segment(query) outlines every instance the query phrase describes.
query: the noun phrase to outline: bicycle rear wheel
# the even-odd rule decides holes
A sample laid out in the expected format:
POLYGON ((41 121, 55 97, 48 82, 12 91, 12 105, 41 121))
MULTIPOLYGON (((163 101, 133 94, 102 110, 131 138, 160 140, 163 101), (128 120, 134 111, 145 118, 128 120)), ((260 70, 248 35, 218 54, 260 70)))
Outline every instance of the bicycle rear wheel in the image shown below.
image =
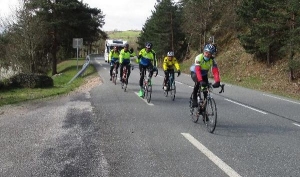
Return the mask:
POLYGON ((196 123, 198 122, 200 116, 199 114, 198 107, 192 107, 193 97, 193 92, 190 97, 189 105, 190 109, 190 115, 192 119, 193 122, 196 123))
POLYGON ((217 119, 217 109, 215 101, 213 98, 207 98, 207 101, 205 110, 204 121, 208 131, 211 133, 213 133, 216 127, 217 119))

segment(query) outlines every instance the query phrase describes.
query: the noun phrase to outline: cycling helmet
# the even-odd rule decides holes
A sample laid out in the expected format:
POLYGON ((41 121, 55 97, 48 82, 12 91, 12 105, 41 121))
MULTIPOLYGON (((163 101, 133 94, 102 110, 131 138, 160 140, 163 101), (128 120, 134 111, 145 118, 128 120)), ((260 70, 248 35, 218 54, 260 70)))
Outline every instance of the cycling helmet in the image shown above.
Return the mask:
POLYGON ((204 52, 207 51, 211 53, 212 54, 214 54, 216 51, 216 47, 214 45, 210 44, 206 44, 204 47, 204 52))
POLYGON ((152 43, 148 42, 147 42, 145 46, 147 48, 151 49, 152 47, 152 43))
POLYGON ((124 47, 127 48, 129 47, 129 44, 127 42, 124 47))
POLYGON ((169 56, 173 57, 174 56, 174 52, 173 51, 169 51, 167 54, 168 58, 169 56))

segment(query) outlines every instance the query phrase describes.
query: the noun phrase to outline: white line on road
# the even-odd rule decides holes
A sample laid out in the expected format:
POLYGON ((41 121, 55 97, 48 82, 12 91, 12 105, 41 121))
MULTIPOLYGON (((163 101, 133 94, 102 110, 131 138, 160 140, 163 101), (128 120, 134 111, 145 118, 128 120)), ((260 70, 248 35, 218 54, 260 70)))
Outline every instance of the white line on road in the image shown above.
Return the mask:
POLYGON ((300 127, 300 125, 296 123, 292 123, 295 125, 300 127))
POLYGON ((196 139, 188 133, 180 133, 188 140, 199 150, 205 155, 214 163, 229 176, 232 177, 242 177, 239 174, 228 165, 219 158, 208 149, 196 139))
POLYGON ((137 92, 133 92, 146 103, 150 106, 154 106, 154 104, 150 103, 152 102, 148 103, 147 100, 140 97, 137 92))
POLYGON ((277 97, 265 94, 262 95, 266 96, 277 99, 289 102, 297 104, 300 104, 299 102, 292 101, 285 99, 284 99, 277 97))
POLYGON ((249 106, 247 106, 243 104, 236 102, 228 99, 224 99, 235 104, 245 107, 258 112, 264 114, 268 114, 266 112, 258 110, 258 109, 253 108, 249 106))

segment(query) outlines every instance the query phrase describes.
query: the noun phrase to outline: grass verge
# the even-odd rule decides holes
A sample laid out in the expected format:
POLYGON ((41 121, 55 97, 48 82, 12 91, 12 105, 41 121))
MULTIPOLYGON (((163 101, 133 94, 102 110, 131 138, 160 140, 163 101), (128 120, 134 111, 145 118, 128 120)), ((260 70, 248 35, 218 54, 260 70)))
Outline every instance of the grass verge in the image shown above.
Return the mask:
POLYGON ((80 76, 74 80, 69 84, 68 83, 81 69, 85 61, 83 57, 78 60, 78 71, 77 68, 77 59, 70 59, 62 62, 57 65, 57 70, 59 74, 52 77, 54 82, 54 87, 50 88, 36 88, 32 89, 28 88, 18 88, 6 90, 1 90, 0 101, 0 106, 22 102, 32 100, 50 97, 68 93, 73 91, 85 82, 87 77, 91 75, 97 75, 97 72, 93 65, 89 65, 89 66, 84 73, 83 76, 80 76))

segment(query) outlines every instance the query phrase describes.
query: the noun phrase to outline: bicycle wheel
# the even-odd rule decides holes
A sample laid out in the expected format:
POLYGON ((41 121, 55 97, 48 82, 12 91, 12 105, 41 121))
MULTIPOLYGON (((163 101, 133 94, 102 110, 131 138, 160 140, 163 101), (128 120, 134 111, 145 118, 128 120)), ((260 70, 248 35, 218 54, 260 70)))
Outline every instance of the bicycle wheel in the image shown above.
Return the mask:
POLYGON ((193 97, 193 92, 190 97, 189 105, 190 109, 190 115, 192 119, 193 122, 196 123, 198 122, 200 114, 199 116, 199 113, 197 106, 196 108, 194 108, 192 107, 193 97))
POLYGON ((217 119, 217 109, 215 101, 213 98, 207 98, 207 101, 205 109, 204 120, 205 123, 208 131, 211 133, 213 133, 216 127, 217 119))
POLYGON ((147 90, 147 94, 146 99, 147 97, 147 102, 150 103, 151 99, 152 90, 152 86, 150 85, 148 85, 147 90))
POLYGON ((171 92, 171 95, 170 93, 172 101, 176 100, 175 99, 176 90, 176 86, 175 83, 173 83, 170 88, 171 92))

